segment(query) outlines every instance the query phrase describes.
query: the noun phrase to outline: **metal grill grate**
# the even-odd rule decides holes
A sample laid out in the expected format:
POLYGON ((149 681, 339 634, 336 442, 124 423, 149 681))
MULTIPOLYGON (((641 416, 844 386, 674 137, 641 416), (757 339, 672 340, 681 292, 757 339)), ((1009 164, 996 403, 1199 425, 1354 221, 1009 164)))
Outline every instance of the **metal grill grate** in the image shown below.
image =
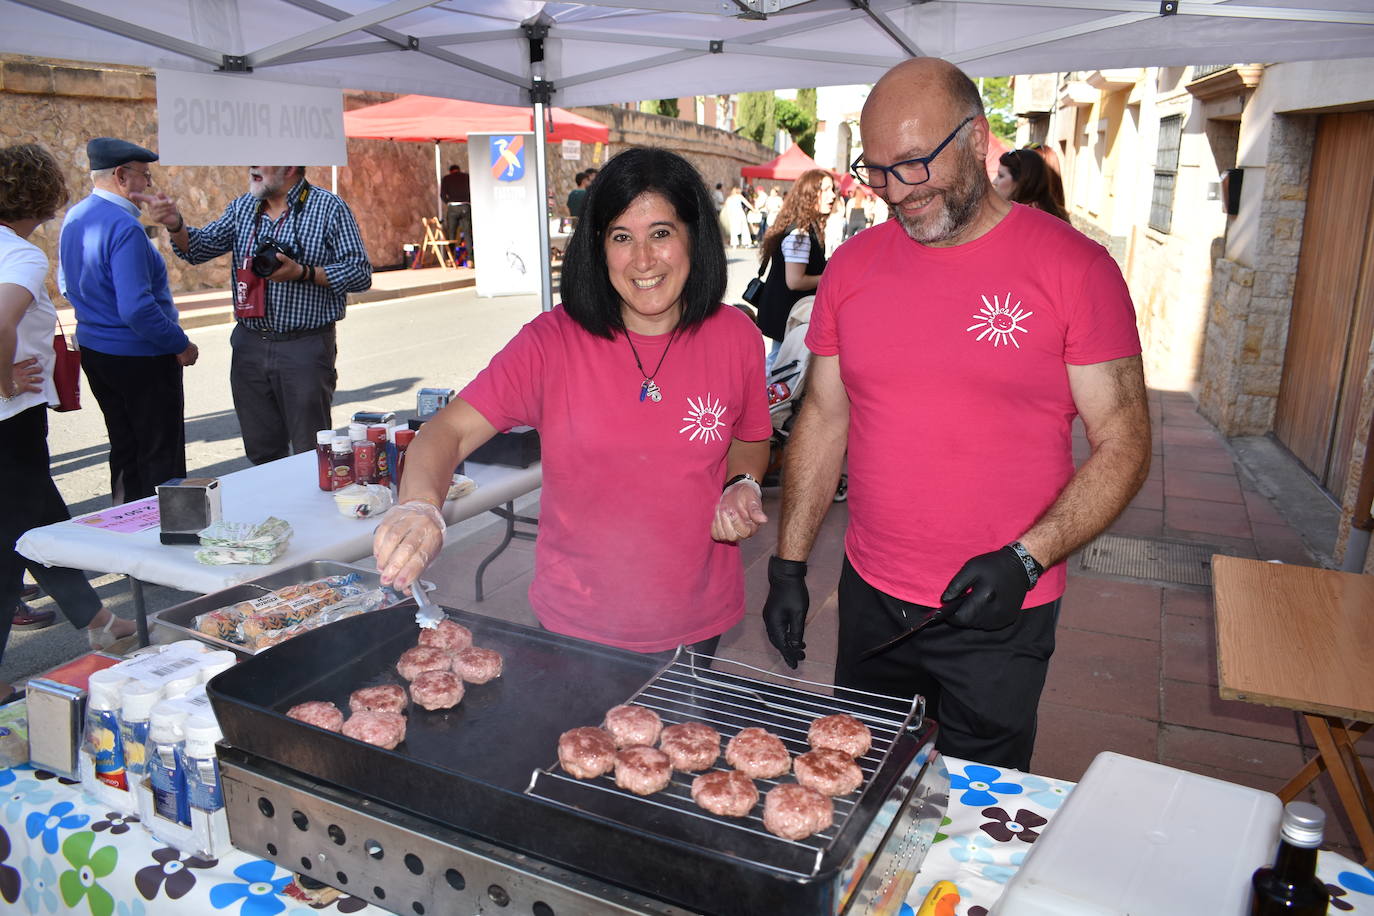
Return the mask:
POLYGON ((1232 555, 1234 551, 1214 545, 1203 543, 1102 535, 1083 549, 1080 559, 1081 570, 1116 576, 1146 579, 1200 586, 1211 586, 1211 556, 1218 553, 1232 555))

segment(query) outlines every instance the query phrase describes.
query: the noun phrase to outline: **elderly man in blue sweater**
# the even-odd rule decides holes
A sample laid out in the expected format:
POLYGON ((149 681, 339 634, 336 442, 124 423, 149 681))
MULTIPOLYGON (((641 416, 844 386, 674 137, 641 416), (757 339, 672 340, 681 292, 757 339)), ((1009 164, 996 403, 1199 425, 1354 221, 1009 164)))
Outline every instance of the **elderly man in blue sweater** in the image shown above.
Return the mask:
POLYGON ((111 491, 115 505, 153 495, 158 484, 186 474, 184 418, 183 368, 194 364, 199 352, 180 327, 169 287, 166 265, 139 222, 139 201, 154 183, 148 165, 159 157, 148 149, 115 138, 95 138, 87 146, 94 192, 68 211, 61 231, 59 286, 74 307, 78 321, 77 338, 89 387, 104 415, 110 446, 111 491))

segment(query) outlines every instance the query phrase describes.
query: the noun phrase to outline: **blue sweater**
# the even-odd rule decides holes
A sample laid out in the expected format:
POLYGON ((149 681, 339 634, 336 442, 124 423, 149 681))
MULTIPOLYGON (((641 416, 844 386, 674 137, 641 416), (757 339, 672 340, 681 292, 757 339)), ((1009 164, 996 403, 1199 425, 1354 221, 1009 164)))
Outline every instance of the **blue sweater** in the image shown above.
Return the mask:
POLYGON ((190 342, 178 324, 178 314, 171 297, 165 263, 136 218, 118 204, 94 194, 69 209, 61 233, 59 251, 65 286, 64 293, 73 305, 78 319, 77 340, 79 345, 110 355, 149 356, 182 353, 190 342))

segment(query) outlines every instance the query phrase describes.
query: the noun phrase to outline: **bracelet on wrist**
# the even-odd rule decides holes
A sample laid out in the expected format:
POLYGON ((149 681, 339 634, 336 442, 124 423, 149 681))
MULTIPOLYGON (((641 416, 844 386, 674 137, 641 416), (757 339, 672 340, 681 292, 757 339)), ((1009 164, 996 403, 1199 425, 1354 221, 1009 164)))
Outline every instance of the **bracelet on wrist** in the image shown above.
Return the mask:
POLYGON ((169 234, 175 235, 181 232, 185 229, 185 218, 178 214, 179 223, 175 228, 168 227, 169 234))
POLYGON ((743 481, 747 481, 753 484, 761 492, 761 486, 758 480, 752 474, 746 473, 741 473, 730 478, 724 485, 722 491, 727 490, 734 485, 743 481))
POLYGON ((1007 545, 1007 548, 1013 552, 1024 568, 1029 584, 1029 588, 1034 588, 1044 571, 1044 567, 1030 554, 1021 542, 1017 541, 1007 545))

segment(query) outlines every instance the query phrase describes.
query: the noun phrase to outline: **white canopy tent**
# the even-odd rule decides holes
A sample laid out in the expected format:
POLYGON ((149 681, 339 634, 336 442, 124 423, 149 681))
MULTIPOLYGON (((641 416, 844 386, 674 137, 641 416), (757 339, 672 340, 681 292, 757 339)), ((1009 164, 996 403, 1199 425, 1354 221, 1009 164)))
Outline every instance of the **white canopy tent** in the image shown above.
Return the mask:
MULTIPOLYGON (((1304 8, 1295 0, 713 0, 589 0, 583 3, 547 3, 528 0, 146 0, 113 7, 105 0, 0 0, 0 51, 56 58, 226 73, 226 77, 440 96, 511 105, 534 104, 538 124, 548 103, 567 107, 662 97, 874 82, 888 67, 911 56, 940 56, 956 62, 971 76, 1129 67, 1374 57, 1374 0, 1314 0, 1319 9, 1304 8)), ((542 142, 535 146, 541 194, 544 180, 542 142)), ((541 249, 547 251, 547 225, 541 225, 541 249)), ((552 301, 545 264, 545 306, 552 301)))

